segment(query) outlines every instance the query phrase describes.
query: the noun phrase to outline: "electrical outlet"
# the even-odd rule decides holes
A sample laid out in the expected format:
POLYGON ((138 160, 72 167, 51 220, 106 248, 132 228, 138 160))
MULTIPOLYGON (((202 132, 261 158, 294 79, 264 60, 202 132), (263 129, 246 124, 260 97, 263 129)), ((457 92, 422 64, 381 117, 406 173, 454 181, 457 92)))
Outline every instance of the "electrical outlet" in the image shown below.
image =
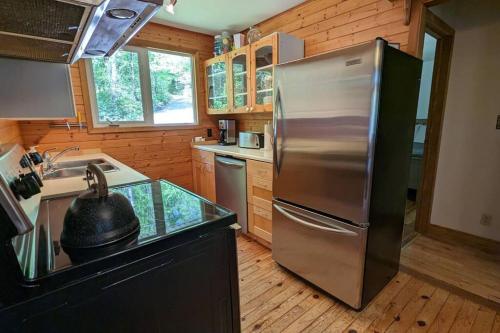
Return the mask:
POLYGON ((481 216, 480 223, 481 225, 486 226, 490 226, 492 222, 492 215, 486 214, 482 214, 481 216))

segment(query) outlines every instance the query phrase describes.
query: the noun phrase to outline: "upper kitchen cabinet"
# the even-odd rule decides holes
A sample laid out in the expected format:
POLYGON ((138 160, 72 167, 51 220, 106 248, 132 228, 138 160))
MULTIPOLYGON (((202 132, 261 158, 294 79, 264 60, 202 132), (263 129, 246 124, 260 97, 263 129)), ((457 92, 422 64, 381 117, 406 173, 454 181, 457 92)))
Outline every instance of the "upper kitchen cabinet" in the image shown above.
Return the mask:
POLYGON ((284 33, 275 33, 265 37, 251 45, 251 78, 252 100, 250 108, 250 112, 271 112, 273 109, 273 93, 274 65, 303 58, 304 56, 304 41, 284 33))
POLYGON ((230 89, 232 105, 231 112, 238 113, 250 111, 250 77, 249 73, 250 67, 250 55, 249 53, 250 47, 247 45, 229 53, 230 77, 230 89))
POLYGON ((206 81, 207 87, 206 91, 207 99, 207 112, 210 114, 218 114, 230 112, 230 104, 228 93, 228 55, 226 54, 207 60, 205 64, 206 81))
POLYGON ((300 59, 304 57, 304 41, 283 33, 273 33, 252 44, 243 47, 221 56, 206 61, 205 65, 207 77, 207 88, 208 114, 246 113, 251 112, 271 112, 273 108, 273 80, 274 66, 284 62, 300 59), (217 90, 221 91, 223 87, 227 87, 227 93, 216 95, 217 90), (218 64, 218 73, 214 74, 214 64, 218 64), (221 101, 228 102, 223 105, 221 101), (220 104, 215 103, 217 99, 220 104))
POLYGON ((272 111, 273 93, 273 73, 274 65, 278 63, 278 34, 273 34, 258 41, 251 45, 251 52, 252 56, 251 67, 252 104, 250 111, 253 112, 261 112, 272 111))

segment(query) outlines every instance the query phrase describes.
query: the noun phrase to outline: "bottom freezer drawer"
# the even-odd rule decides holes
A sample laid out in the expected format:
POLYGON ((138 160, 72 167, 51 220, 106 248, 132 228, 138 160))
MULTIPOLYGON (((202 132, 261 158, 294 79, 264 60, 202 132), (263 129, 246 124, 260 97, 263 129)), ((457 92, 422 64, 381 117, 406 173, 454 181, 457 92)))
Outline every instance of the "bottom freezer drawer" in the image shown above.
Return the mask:
POLYGON ((361 228, 291 205, 274 200, 273 205, 273 228, 272 241, 273 257, 278 263, 307 280, 344 302, 357 309, 361 308, 361 301, 367 233, 367 228, 361 228))

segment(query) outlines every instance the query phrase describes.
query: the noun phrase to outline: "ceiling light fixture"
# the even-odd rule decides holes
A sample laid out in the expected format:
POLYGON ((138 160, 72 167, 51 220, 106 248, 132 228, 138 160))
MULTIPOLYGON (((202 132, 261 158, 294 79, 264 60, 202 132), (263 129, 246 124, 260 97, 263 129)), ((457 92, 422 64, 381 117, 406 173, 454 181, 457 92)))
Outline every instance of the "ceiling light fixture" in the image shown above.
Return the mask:
POLYGON ((175 14, 174 9, 175 4, 176 6, 177 0, 169 0, 169 1, 166 7, 166 11, 172 15, 174 15, 175 14))

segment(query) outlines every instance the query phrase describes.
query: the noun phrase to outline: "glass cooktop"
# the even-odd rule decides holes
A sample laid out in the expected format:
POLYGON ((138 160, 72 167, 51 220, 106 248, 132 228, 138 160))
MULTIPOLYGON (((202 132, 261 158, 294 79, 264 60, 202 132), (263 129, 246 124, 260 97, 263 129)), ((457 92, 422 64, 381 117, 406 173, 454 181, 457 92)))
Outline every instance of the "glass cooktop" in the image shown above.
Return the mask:
MULTIPOLYGON (((118 192, 126 196, 130 201, 140 222, 140 233, 127 240, 116 244, 105 255, 109 255, 143 245, 204 224, 211 223, 233 214, 221 207, 211 203, 165 180, 144 182, 110 188, 111 192, 118 192)), ((28 234, 14 238, 13 243, 18 259, 26 279, 31 280, 77 265, 82 261, 70 257, 61 246, 59 241, 63 226, 64 217, 67 209, 75 197, 63 197, 44 200, 41 203, 37 221, 34 230, 28 234)))

